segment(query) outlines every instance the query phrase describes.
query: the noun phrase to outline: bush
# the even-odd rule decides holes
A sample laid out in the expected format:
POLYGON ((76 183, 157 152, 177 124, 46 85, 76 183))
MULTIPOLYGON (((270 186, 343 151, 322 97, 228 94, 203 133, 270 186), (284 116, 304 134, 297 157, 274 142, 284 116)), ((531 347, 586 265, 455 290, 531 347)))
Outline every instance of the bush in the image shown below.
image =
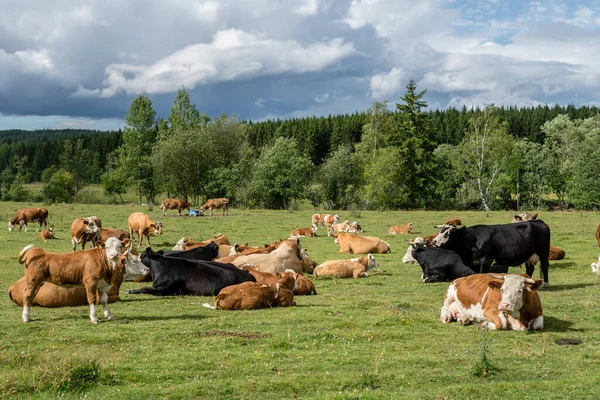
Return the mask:
POLYGON ((49 182, 43 187, 42 192, 47 201, 54 203, 60 202, 67 203, 71 201, 75 193, 75 189, 72 175, 68 172, 62 169, 53 174, 49 182))

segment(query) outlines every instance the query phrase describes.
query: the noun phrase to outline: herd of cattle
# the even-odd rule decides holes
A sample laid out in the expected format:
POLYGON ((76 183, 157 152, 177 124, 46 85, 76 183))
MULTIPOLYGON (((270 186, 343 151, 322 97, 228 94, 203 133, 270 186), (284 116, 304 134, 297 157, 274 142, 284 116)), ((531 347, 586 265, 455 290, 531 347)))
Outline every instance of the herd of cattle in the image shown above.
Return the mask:
MULTIPOLYGON (((125 292, 131 294, 216 296, 214 304, 206 307, 233 310, 295 305, 294 296, 317 294, 315 286, 305 275, 310 273, 315 277, 361 278, 378 265, 373 254, 391 253, 389 244, 377 237, 357 235, 364 231, 358 222, 340 221, 339 215, 313 214, 310 227, 291 229, 290 238, 265 245, 231 244, 227 236, 220 234, 208 240, 197 242, 184 237, 169 251, 154 251, 150 246, 150 235, 162 235, 162 225, 141 212, 134 212, 128 218, 129 232, 116 228, 103 228, 101 220, 95 216, 75 219, 71 226, 72 253, 51 253, 32 245, 25 246, 18 255, 18 262, 25 265, 25 275, 8 289, 12 301, 23 307, 22 321, 30 322, 30 306, 55 307, 89 304, 91 323, 98 323, 96 304, 103 304, 106 319, 113 319, 108 304, 119 300, 119 288, 124 281, 152 282, 151 286, 125 292), (300 243, 300 238, 315 236, 320 227, 324 227, 328 236, 333 236, 342 253, 363 255, 349 260, 329 260, 317 266, 300 243), (138 255, 144 236, 148 246, 145 251, 138 255), (84 250, 88 242, 92 249, 84 250)), ((550 245, 550 228, 536 216, 524 213, 514 217, 511 224, 463 226, 460 217, 449 219, 435 234, 411 240, 402 262, 419 264, 424 282, 452 282, 446 291, 440 317, 443 323, 457 321, 462 324, 480 323, 490 329, 543 329, 542 307, 537 291, 538 287, 547 288, 549 260, 564 258, 565 252, 550 245), (526 264, 526 274, 507 274, 509 266, 517 266, 526 264), (539 261, 543 280, 532 280, 534 268, 539 261)), ((26 208, 18 211, 9 223, 9 232, 18 226, 27 230, 27 222, 38 222, 42 240, 54 238, 54 229, 48 226, 48 210, 43 208, 26 208)), ((191 207, 187 201, 166 198, 160 207, 164 214, 170 209, 182 210, 191 207)), ((227 212, 228 199, 211 199, 202 206, 201 210, 220 208, 227 212)), ((408 234, 415 227, 410 223, 389 227, 388 234, 408 234)), ((600 263, 597 259, 591 269, 600 276, 600 263)), ((600 247, 600 225, 596 234, 600 247)))

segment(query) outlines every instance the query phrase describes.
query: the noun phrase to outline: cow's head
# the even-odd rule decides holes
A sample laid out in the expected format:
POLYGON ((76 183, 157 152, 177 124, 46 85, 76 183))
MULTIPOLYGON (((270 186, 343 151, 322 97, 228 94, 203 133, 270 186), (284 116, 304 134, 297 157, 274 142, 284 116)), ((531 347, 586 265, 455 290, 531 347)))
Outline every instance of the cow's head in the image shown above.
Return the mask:
POLYGON ((122 243, 118 238, 112 237, 107 239, 105 243, 105 253, 109 262, 111 263, 114 269, 116 269, 118 259, 121 253, 122 243))
POLYGON ((432 241, 432 245, 435 247, 440 247, 449 241, 450 236, 455 229, 457 229, 456 226, 452 225, 444 225, 438 234, 432 241))
POLYGON ((149 268, 144 265, 141 261, 139 256, 133 254, 133 244, 131 241, 129 245, 121 255, 119 261, 119 265, 124 271, 124 281, 132 281, 136 279, 149 273, 149 268))
POLYGON ((391 253, 391 249, 390 244, 384 241, 380 241, 377 245, 377 253, 383 254, 387 253, 391 253))
POLYGON ((83 222, 85 230, 85 233, 95 233, 99 232, 100 229, 97 223, 97 217, 93 216, 91 217, 83 218, 83 222))
POLYGON ((379 265, 372 253, 368 253, 367 257, 368 259, 367 270, 370 270, 374 268, 379 266, 379 265))
POLYGON ((528 221, 535 220, 537 219, 538 213, 532 214, 526 212, 516 215, 514 215, 512 221, 513 223, 518 222, 524 222, 528 221))
POLYGON ((339 215, 335 214, 337 215, 334 215, 334 223, 338 223, 340 222, 340 218, 339 215))
POLYGON ((11 222, 8 222, 8 228, 9 232, 12 232, 15 226, 16 225, 11 222))
POLYGON ((516 311, 520 311, 524 304, 523 301, 527 291, 535 290, 544 282, 541 280, 534 280, 528 277, 515 274, 500 275, 488 274, 497 280, 489 281, 488 286, 493 290, 498 290, 501 292, 502 298, 498 306, 498 311, 511 313, 516 311))
POLYGON ((316 236, 317 228, 317 227, 313 225, 312 227, 311 225, 311 230, 313 235, 316 236))
POLYGON ((162 223, 158 222, 156 222, 149 225, 152 229, 154 234, 157 235, 162 235, 162 223))

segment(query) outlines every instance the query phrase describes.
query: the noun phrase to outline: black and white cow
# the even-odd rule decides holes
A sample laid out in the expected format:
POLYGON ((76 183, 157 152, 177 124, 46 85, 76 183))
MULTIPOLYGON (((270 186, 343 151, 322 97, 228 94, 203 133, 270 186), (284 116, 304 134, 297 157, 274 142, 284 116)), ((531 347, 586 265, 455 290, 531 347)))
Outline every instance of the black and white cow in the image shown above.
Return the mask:
POLYGON ((216 295, 225 287, 249 281, 256 282, 255 278, 249 273, 230 264, 208 261, 196 261, 161 255, 147 248, 141 257, 142 263, 149 268, 152 279, 152 287, 143 287, 138 290, 130 290, 125 294, 149 294, 161 296, 168 295, 197 295, 201 296, 216 295))
POLYGON ((490 271, 490 267, 494 261, 498 264, 508 266, 516 266, 526 263, 526 273, 531 277, 534 270, 534 264, 539 260, 541 264, 541 269, 543 274, 544 288, 549 286, 548 277, 550 241, 550 229, 542 220, 531 220, 533 221, 498 225, 478 225, 460 228, 450 225, 444 227, 433 241, 433 245, 445 249, 456 251, 460 256, 464 264, 481 273, 486 273, 490 271))

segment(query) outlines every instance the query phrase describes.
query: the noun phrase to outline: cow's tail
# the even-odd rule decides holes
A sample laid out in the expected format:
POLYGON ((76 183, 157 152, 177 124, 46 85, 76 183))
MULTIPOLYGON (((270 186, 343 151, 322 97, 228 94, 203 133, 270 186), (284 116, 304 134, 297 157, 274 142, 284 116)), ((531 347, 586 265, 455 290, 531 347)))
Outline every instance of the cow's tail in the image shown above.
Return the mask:
POLYGON ((216 307, 212 305, 211 305, 208 303, 203 303, 202 306, 210 309, 216 309, 216 307))
POLYGON ((28 253, 31 249, 35 247, 35 245, 34 244, 30 244, 28 245, 22 249, 18 256, 18 261, 20 264, 24 264, 26 261, 26 257, 28 253))

